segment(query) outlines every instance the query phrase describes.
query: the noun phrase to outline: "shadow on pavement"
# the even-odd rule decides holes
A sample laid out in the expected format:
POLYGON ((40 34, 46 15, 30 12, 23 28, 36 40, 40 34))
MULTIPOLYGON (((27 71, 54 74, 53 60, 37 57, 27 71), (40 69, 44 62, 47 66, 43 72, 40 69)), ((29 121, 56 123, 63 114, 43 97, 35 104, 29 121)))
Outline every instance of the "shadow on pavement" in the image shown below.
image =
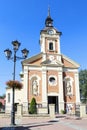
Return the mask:
POLYGON ((65 118, 67 116, 63 115, 56 115, 56 118, 65 118))
POLYGON ((52 123, 51 123, 47 122, 49 123, 40 124, 30 125, 26 124, 25 126, 17 126, 11 127, 13 126, 9 127, 11 126, 7 127, 4 127, 0 128, 0 130, 31 130, 33 128, 38 128, 35 130, 37 130, 41 129, 36 127, 38 127, 50 125, 52 125, 52 123))

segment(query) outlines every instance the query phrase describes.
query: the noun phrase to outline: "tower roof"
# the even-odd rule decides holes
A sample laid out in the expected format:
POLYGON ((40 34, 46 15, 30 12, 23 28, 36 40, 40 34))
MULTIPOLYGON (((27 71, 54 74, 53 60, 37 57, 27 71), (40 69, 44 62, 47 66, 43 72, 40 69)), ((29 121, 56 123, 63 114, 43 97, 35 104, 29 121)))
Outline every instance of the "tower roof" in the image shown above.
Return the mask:
POLYGON ((48 8, 48 15, 45 21, 45 26, 48 27, 52 27, 53 25, 53 20, 50 15, 50 8, 48 8))

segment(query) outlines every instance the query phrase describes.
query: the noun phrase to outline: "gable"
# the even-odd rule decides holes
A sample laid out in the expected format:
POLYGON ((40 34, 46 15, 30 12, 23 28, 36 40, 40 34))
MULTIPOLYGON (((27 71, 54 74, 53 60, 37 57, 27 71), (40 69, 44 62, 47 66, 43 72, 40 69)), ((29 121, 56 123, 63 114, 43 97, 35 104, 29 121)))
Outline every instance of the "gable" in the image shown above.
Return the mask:
POLYGON ((80 66, 80 65, 66 56, 62 54, 61 57, 61 62, 57 60, 50 60, 48 59, 42 62, 42 57, 43 53, 40 53, 30 58, 26 59, 23 61, 22 62, 23 65, 27 64, 28 65, 38 65, 39 66, 44 65, 48 66, 46 65, 50 66, 48 65, 53 66, 59 66, 69 68, 79 68, 80 66))
POLYGON ((29 62, 29 64, 34 65, 40 65, 42 61, 42 58, 39 58, 31 62, 29 62))
POLYGON ((23 61, 22 62, 23 65, 27 64, 28 66, 28 64, 35 65, 40 65, 40 64, 42 61, 42 53, 39 54, 34 56, 33 56, 30 58, 26 59, 23 61))
POLYGON ((79 64, 69 58, 64 55, 62 55, 62 62, 64 65, 64 67, 71 68, 79 68, 81 66, 79 64))

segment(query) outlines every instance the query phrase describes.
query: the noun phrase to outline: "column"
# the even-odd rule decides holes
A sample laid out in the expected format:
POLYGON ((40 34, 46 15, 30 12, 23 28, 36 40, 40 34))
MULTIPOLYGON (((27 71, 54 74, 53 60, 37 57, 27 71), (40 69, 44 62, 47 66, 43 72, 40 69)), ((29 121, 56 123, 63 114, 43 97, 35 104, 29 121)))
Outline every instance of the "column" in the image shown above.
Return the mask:
POLYGON ((58 36, 58 49, 57 47, 58 54, 62 53, 60 51, 60 36, 58 36))
POLYGON ((24 68, 24 80, 23 87, 22 94, 23 108, 23 113, 26 114, 28 113, 28 79, 29 81, 28 76, 28 67, 26 65, 24 68))
POLYGON ((46 71, 46 67, 43 67, 42 72, 42 105, 43 107, 47 107, 47 78, 46 71))
POLYGON ((44 35, 40 35, 40 40, 41 52, 45 53, 45 36, 44 35))
POLYGON ((79 83, 79 74, 77 73, 75 73, 75 83, 76 95, 76 104, 79 104, 80 102, 80 96, 79 83))
POLYGON ((59 81, 58 79, 59 83, 59 113, 61 113, 61 110, 64 110, 64 101, 63 88, 63 81, 62 72, 58 72, 58 77, 59 81))

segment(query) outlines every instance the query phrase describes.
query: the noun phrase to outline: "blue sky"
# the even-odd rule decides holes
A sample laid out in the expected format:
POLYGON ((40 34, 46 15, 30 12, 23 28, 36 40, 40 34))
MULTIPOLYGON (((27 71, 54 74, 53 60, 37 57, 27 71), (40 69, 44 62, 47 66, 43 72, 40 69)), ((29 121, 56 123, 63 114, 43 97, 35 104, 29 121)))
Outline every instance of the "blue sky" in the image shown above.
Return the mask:
MULTIPOLYGON (((62 53, 75 61, 80 64, 80 69, 87 69, 87 0, 0 0, 0 95, 4 94, 6 85, 5 86, 6 81, 13 78, 12 74, 13 72, 13 63, 11 60, 7 60, 4 54, 4 50, 8 48, 12 49, 11 41, 12 42, 13 40, 17 40, 22 43, 21 44, 21 45, 18 52, 17 53, 18 56, 21 56, 21 51, 23 48, 27 48, 30 52, 28 56, 29 57, 39 53, 40 51, 39 41, 40 31, 42 29, 45 27, 45 20, 47 16, 48 12, 48 5, 50 5, 51 15, 54 21, 54 25, 58 30, 62 32, 61 41, 61 53, 62 53)), ((20 81, 19 74, 22 69, 21 66, 21 61, 17 61, 16 68, 16 79, 20 81)))

